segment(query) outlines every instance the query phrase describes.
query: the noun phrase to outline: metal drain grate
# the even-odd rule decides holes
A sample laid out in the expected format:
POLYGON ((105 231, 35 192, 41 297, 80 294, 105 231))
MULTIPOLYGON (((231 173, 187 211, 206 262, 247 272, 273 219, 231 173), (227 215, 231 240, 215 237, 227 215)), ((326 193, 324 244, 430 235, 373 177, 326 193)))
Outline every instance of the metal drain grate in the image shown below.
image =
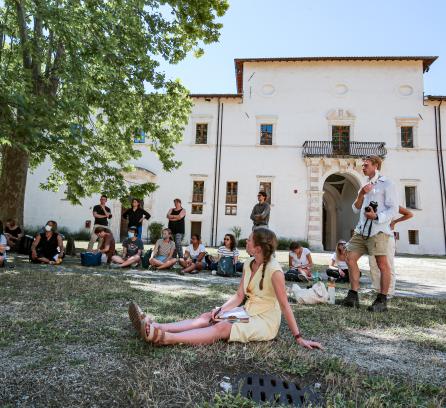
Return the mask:
POLYGON ((258 403, 263 403, 267 402, 300 407, 311 404, 316 405, 322 405, 322 400, 321 396, 309 387, 301 388, 298 384, 291 382, 269 375, 243 374, 236 378, 232 389, 235 394, 239 393, 243 396, 258 403))

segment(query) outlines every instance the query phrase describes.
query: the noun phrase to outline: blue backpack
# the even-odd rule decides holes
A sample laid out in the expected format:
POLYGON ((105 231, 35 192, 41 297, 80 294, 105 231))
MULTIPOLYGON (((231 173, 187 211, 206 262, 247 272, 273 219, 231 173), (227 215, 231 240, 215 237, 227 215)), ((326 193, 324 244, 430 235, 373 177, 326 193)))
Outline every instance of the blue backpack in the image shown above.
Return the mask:
POLYGON ((236 270, 235 266, 233 262, 234 258, 229 256, 225 256, 227 257, 221 257, 218 263, 218 266, 217 275, 222 276, 228 277, 235 276, 236 274, 236 270))
POLYGON ((89 252, 85 252, 80 254, 81 258, 81 265, 84 266, 97 266, 101 265, 102 252, 95 253, 89 252))

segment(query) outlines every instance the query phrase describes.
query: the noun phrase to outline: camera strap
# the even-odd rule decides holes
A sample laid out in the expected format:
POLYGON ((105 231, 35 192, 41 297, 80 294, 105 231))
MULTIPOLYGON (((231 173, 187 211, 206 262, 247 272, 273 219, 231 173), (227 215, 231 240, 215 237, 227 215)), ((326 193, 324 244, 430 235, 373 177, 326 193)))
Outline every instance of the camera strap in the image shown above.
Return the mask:
POLYGON ((362 234, 363 238, 368 239, 370 236, 373 222, 374 221, 370 219, 366 219, 366 221, 364 225, 362 230, 362 234), (366 237, 364 233, 368 223, 369 225, 367 235, 366 237))

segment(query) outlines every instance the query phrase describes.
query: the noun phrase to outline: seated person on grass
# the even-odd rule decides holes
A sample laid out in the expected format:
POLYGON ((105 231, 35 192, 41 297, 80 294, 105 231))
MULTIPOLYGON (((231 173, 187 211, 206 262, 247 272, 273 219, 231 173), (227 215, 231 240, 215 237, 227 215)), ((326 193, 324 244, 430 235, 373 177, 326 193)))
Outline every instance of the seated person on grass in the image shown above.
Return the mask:
POLYGON ((186 248, 185 252, 184 257, 179 259, 179 262, 182 267, 181 273, 188 273, 193 274, 197 273, 201 270, 205 270, 207 266, 205 261, 206 251, 205 246, 201 243, 201 239, 200 235, 196 234, 192 234, 191 239, 190 245, 186 248))
POLYGON ((218 256, 217 260, 216 260, 209 256, 209 270, 218 270, 218 264, 221 258, 226 257, 231 257, 236 271, 243 271, 243 264, 238 261, 239 251, 236 246, 236 241, 234 235, 230 234, 226 234, 224 237, 224 245, 218 248, 218 256))
POLYGON ((101 243, 98 249, 93 252, 98 252, 102 253, 102 258, 100 262, 110 264, 113 256, 115 255, 115 240, 112 233, 108 228, 104 227, 96 227, 94 230, 94 234, 99 237, 101 243))
POLYGON ((61 264, 64 256, 63 238, 57 231, 57 222, 51 220, 46 223, 43 232, 37 234, 31 247, 31 253, 30 258, 33 263, 50 264, 61 264))
POLYGON ((157 240, 154 247, 151 257, 149 261, 150 265, 158 270, 168 269, 174 266, 176 262, 176 258, 173 256, 176 249, 174 241, 172 239, 172 231, 168 228, 162 229, 162 239, 157 240))
POLYGON ((5 224, 4 232, 5 238, 6 236, 8 246, 12 249, 10 250, 16 250, 19 246, 20 239, 24 236, 24 234, 20 227, 17 225, 14 219, 8 219, 5 224))
POLYGON ((348 266, 346 262, 346 248, 345 250, 346 241, 340 239, 337 244, 336 249, 331 258, 329 267, 326 271, 327 276, 335 279, 341 283, 349 283, 349 275, 348 266))
POLYGON ((1 221, 0 222, 0 267, 1 267, 5 266, 6 262, 6 253, 8 245, 6 236, 3 233, 3 225, 1 221))
POLYGON ((298 242, 292 241, 290 245, 289 260, 289 266, 290 270, 294 270, 298 272, 298 280, 302 282, 307 282, 312 279, 311 269, 313 265, 312 260, 311 253, 309 249, 301 246, 298 242))
POLYGON ((274 339, 279 331, 282 313, 297 344, 309 349, 323 349, 320 344, 302 337, 291 308, 288 301, 283 271, 277 260, 273 255, 277 246, 277 239, 274 232, 266 228, 260 227, 253 231, 247 241, 247 252, 253 256, 244 263, 244 271, 237 292, 226 302, 222 306, 193 319, 173 323, 161 324, 153 321, 143 313, 140 307, 132 302, 129 306, 129 316, 135 329, 146 342, 162 345, 184 344, 193 345, 207 345, 222 340, 232 342, 241 342, 268 341, 274 339), (244 307, 250 319, 246 322, 240 322, 218 321, 219 315, 239 306, 246 299, 244 307))
POLYGON ((120 267, 122 268, 136 264, 135 266, 139 264, 141 260, 142 253, 144 249, 144 245, 142 241, 138 237, 138 227, 134 226, 128 227, 128 238, 125 239, 122 244, 123 250, 122 257, 117 255, 112 256, 112 267, 120 267))

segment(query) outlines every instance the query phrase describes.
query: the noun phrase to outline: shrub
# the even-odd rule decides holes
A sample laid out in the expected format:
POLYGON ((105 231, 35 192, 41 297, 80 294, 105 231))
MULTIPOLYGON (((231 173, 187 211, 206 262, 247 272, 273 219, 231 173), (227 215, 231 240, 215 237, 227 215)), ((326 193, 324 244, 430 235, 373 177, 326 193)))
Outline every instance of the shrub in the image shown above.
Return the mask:
POLYGON ((148 229, 149 229, 150 241, 151 244, 155 244, 157 240, 161 237, 162 231, 163 227, 164 229, 164 224, 159 222, 152 222, 151 224, 150 222, 148 229))
POLYGON ((295 241, 299 243, 301 246, 306 247, 308 248, 309 246, 307 241, 293 238, 290 238, 278 237, 278 250, 289 250, 289 245, 290 247, 291 242, 295 241))
POLYGON ((237 246, 240 248, 246 248, 246 244, 247 238, 242 238, 244 239, 239 239, 237 243, 237 246))
MULTIPOLYGON (((66 239, 69 237, 73 238, 74 240, 83 241, 88 241, 90 238, 90 229, 81 229, 75 232, 72 231, 66 227, 60 226, 57 231, 59 233, 66 239)), ((42 227, 34 226, 25 226, 24 229, 26 235, 34 236, 41 231, 43 226, 42 227)))
POLYGON ((236 242, 238 242, 239 238, 240 238, 242 229, 238 226, 233 226, 230 231, 232 232, 235 238, 236 242))

